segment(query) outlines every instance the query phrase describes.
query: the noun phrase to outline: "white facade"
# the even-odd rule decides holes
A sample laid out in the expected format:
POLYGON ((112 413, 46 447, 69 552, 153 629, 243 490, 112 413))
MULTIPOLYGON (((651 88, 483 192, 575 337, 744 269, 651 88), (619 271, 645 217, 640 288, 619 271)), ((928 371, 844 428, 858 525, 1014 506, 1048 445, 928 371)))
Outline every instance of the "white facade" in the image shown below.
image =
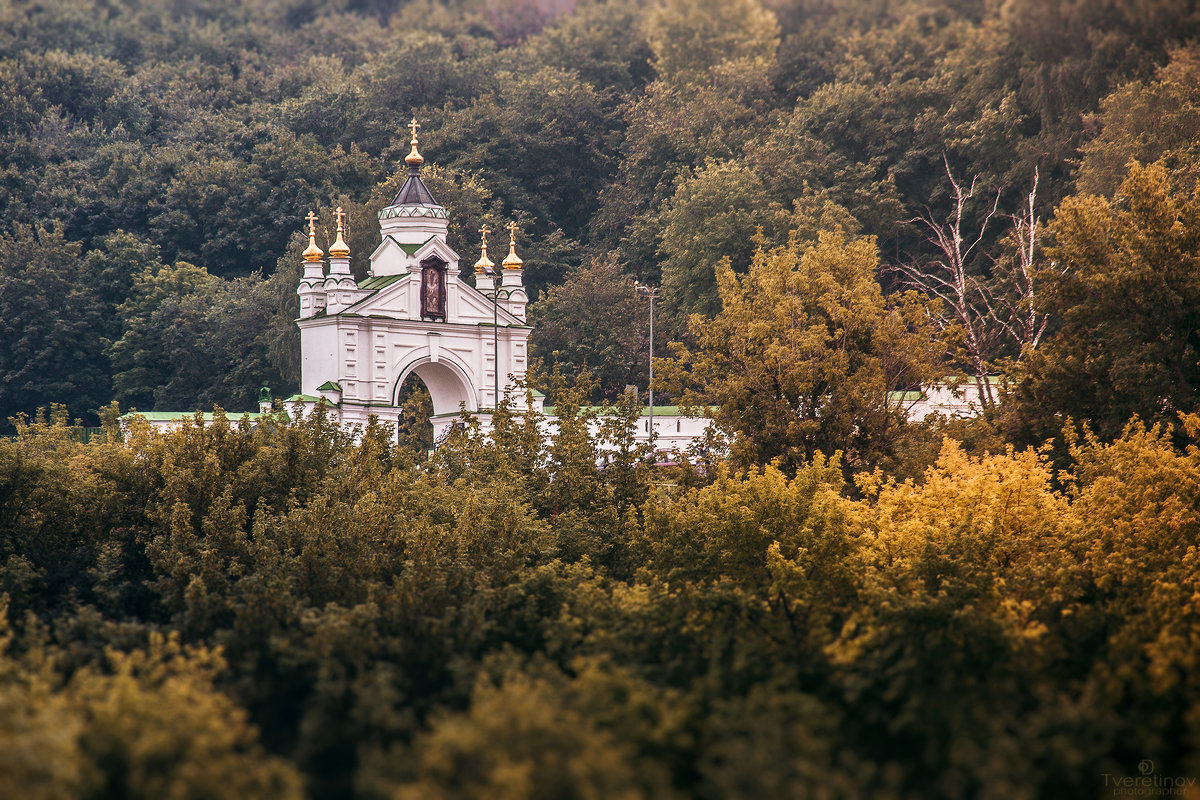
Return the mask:
MULTIPOLYGON (((661 414, 656 406, 653 420, 656 448, 661 451, 685 451, 705 434, 712 423, 712 419, 705 417, 696 417, 684 415, 670 407, 665 408, 661 414)), ((650 428, 650 417, 646 414, 639 419, 636 435, 639 440, 648 439, 650 428)))
MULTIPOLYGON (((653 417, 654 442, 656 451, 661 454, 681 453, 686 454, 703 439, 713 422, 710 417, 686 415, 678 406, 655 406, 653 417)), ((642 413, 635 423, 632 432, 634 440, 640 444, 648 442, 650 437, 651 419, 649 407, 643 407, 642 413)), ((588 407, 583 410, 593 415, 589 420, 588 429, 591 436, 597 439, 601 437, 605 419, 605 409, 601 407, 588 407)), ((545 432, 549 437, 554 434, 557 427, 556 409, 552 406, 545 409, 545 432)))
MULTIPOLYGON (((948 379, 944 382, 926 386, 919 392, 904 393, 915 396, 905 410, 909 422, 923 422, 929 415, 938 414, 948 418, 961 418, 978 416, 982 413, 983 405, 980 401, 980 387, 974 382, 948 379)), ((994 395, 998 396, 1000 380, 999 376, 988 376, 988 383, 994 395)))

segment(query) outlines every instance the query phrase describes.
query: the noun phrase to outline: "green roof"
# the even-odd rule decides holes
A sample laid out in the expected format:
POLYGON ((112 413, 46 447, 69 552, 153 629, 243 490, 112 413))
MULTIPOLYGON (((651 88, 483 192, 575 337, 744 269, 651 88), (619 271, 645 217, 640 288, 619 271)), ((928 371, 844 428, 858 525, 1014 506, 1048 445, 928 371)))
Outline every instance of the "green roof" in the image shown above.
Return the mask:
MULTIPOLYGON (((131 419, 137 417, 143 418, 150 422, 162 422, 195 419, 197 412, 193 411, 153 411, 149 412, 131 411, 121 416, 120 419, 131 419)), ((264 415, 257 412, 245 412, 241 413, 227 412, 224 417, 231 420, 238 420, 244 417, 254 421, 260 418, 264 415)), ((202 421, 209 422, 213 421, 214 417, 211 412, 201 412, 202 421)))
MULTIPOLYGON (((403 250, 407 255, 414 255, 419 249, 423 247, 436 237, 432 235, 422 242, 416 244, 402 243, 397 240, 394 236, 390 235, 386 237, 403 250)), ((386 218, 384 212, 389 209, 385 209, 379 215, 380 219, 386 218)), ((391 217, 396 215, 387 215, 391 217)))
POLYGON ((405 276, 402 275, 390 275, 386 276, 376 276, 368 278, 358 284, 359 290, 378 290, 390 285, 398 281, 405 276))
POLYGON ((295 394, 282 401, 286 403, 305 402, 318 402, 323 398, 304 394, 295 394))
POLYGON ((331 391, 342 392, 342 388, 339 383, 332 381, 328 381, 317 388, 317 391, 331 391))
POLYGON ((396 243, 407 255, 412 255, 435 237, 432 235, 424 241, 418 244, 403 244, 397 241, 396 243))

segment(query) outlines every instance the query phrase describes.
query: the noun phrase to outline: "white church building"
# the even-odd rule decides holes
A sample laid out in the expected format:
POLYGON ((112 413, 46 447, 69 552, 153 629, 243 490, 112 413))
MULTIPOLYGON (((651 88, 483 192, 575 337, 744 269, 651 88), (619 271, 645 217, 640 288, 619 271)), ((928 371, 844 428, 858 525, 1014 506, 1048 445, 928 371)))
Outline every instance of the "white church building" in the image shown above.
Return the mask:
POLYGON ((437 203, 419 175, 422 164, 414 121, 412 149, 406 160, 410 172, 390 205, 379 212, 380 242, 371 255, 367 279, 357 283, 351 274, 349 249, 344 240, 340 208, 336 241, 330 246, 327 271, 324 254, 316 244, 312 214, 309 219, 309 246, 304 252, 304 271, 300 284, 301 392, 285 401, 288 409, 299 403, 309 410, 323 400, 344 426, 365 426, 372 415, 384 423, 396 424, 402 412, 398 396, 406 379, 414 374, 426 385, 433 402, 435 435, 441 434, 464 409, 477 417, 486 428, 490 423, 490 410, 507 394, 514 406, 524 405, 525 393, 512 390, 527 374, 530 328, 526 319, 527 295, 523 286, 523 264, 515 252, 515 225, 511 232, 509 253, 497 275, 485 251, 476 266, 476 288, 460 280, 460 257, 447 243, 448 211, 437 203))
MULTIPOLYGON (((481 256, 474 266, 475 287, 460 280, 460 256, 447 245, 448 212, 434 198, 419 176, 424 160, 418 149, 417 123, 413 120, 411 150, 406 158, 409 174, 389 206, 379 212, 380 242, 371 255, 367 278, 359 283, 352 277, 340 209, 335 242, 330 246, 326 270, 325 255, 315 243, 314 215, 309 216, 309 246, 304 252, 304 272, 297 291, 300 299, 301 391, 284 401, 287 410, 301 405, 307 415, 321 402, 344 427, 365 426, 372 416, 386 425, 398 425, 402 410, 400 396, 405 380, 416 374, 432 398, 434 439, 440 439, 464 410, 476 418, 486 432, 498 402, 506 399, 514 410, 543 414, 542 395, 532 392, 533 408, 527 408, 528 396, 520 386, 528 370, 530 326, 525 312, 529 301, 523 283, 523 262, 516 252, 516 225, 509 225, 509 252, 498 269, 487 255, 487 229, 482 230, 481 256)), ((674 407, 655 408, 653 425, 662 450, 686 446, 705 431, 710 420, 683 415, 674 407)), ((649 409, 636 430, 640 439, 649 439, 649 409)))

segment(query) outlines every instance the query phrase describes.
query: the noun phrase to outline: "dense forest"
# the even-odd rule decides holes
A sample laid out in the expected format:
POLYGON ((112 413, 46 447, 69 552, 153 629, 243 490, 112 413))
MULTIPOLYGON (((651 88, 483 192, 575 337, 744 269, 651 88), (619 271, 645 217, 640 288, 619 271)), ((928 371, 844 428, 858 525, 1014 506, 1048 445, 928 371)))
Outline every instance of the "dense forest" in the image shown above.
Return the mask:
POLYGON ((0 797, 624 798, 1057 798, 1200 792, 1200 10, 1188 0, 361 0, 0 0, 0 421, 0 797), (297 295, 305 214, 317 211, 325 250, 339 205, 360 278, 378 238, 377 213, 397 191, 414 116, 420 120, 425 183, 450 213, 450 244, 468 259, 482 224, 520 223, 533 326, 533 382, 557 407, 556 427, 501 409, 490 437, 467 419, 432 451, 416 394, 400 435, 373 426, 358 437, 281 404, 257 425, 239 419, 264 383, 287 395, 298 383, 297 295), (663 461, 632 435, 650 365, 642 282, 661 286, 655 391, 710 410, 719 426, 705 446, 663 461), (906 422, 903 398, 951 375, 980 391, 979 417, 906 422), (164 433, 119 418, 128 409, 213 410, 215 421, 164 433))
MULTIPOLYGON (((720 263, 744 274, 756 253, 835 229, 876 243, 875 277, 889 297, 914 286, 930 297, 947 270, 967 276, 959 298, 941 299, 942 372, 1013 374, 1023 350, 1045 349, 1026 388, 1033 417, 1020 426, 1028 442, 1058 427, 1054 415, 1109 416, 1111 434, 1148 398, 1190 391, 1196 380, 1171 375, 1184 342, 1166 341, 1152 353, 1133 353, 1164 323, 1186 331, 1191 295, 1176 309, 1150 302, 1098 364, 1062 329, 1105 318, 1126 289, 1096 298, 1081 266, 1064 286, 1025 286, 1034 269, 1078 259, 1098 270, 1105 255, 1086 249, 1106 213, 1135 226, 1155 210, 1126 207, 1121 190, 1131 160, 1166 169, 1165 202, 1187 206, 1197 172, 1200 13, 1187 0, 1009 0, 700 0, 581 2, 490 0, 307 2, 4 0, 0 13, 0 420, 58 402, 93 424, 111 399, 140 410, 251 409, 262 383, 289 395, 298 383, 295 319, 303 216, 316 208, 327 247, 335 206, 348 209, 353 268, 362 276, 378 236, 376 217, 402 178, 410 117, 421 119, 426 182, 451 213, 451 246, 470 257, 481 224, 518 220, 535 303, 535 355, 573 375, 586 366, 599 380, 596 400, 646 382, 645 310, 631 300, 633 280, 663 285, 662 340, 688 338, 688 315, 718 312, 720 263), (1121 386, 1109 396, 1057 391, 1083 360, 1091 380, 1121 386), (967 252, 946 254, 951 224, 967 252), (1068 235, 1056 228, 1064 202, 1072 209, 1068 235), (1058 237, 1070 252, 1045 258, 1058 237), (1046 321, 1045 348, 1030 347, 1046 321), (1073 320, 1080 296, 1093 303, 1073 320)), ((1145 271, 1158 275, 1163 253, 1145 253, 1145 271)))
POLYGON ((561 429, 547 441, 529 420, 502 416, 491 439, 462 428, 430 456, 391 444, 392 432, 373 428, 356 444, 322 415, 258 426, 222 420, 161 435, 136 424, 122 435, 111 409, 105 433, 81 444, 63 409, 0 445, 0 693, 0 796, 26 798, 688 798, 915 798, 1110 797, 1116 781, 1193 781, 1200 772, 1200 564, 1200 417, 1183 418, 1184 447, 1167 431, 1133 424, 1111 443, 1089 434, 1071 440, 1069 469, 1057 470, 1034 449, 990 451, 948 438, 918 482, 859 472, 850 486, 836 457, 734 472, 722 463, 651 466, 631 435, 639 407, 619 403, 604 420, 602 442, 590 438, 581 388, 560 390, 561 429))

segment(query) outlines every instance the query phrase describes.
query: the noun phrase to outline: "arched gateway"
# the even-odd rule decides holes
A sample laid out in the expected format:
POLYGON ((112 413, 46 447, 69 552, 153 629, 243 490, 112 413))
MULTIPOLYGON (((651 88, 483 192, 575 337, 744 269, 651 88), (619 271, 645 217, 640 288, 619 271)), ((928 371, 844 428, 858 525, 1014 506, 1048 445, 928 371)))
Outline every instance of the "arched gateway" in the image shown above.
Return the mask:
MULTIPOLYGON (((463 408, 477 416, 486 429, 497 402, 526 372, 530 328, 526 323, 527 296, 522 283, 522 264, 515 252, 515 226, 511 232, 509 257, 504 260, 497 288, 485 246, 478 264, 474 289, 459 279, 459 256, 446 244, 447 210, 437 204, 420 177, 422 162, 414 120, 408 176, 391 204, 379 213, 381 242, 371 255, 368 278, 358 283, 350 273, 350 252, 344 240, 340 208, 337 239, 330 248, 328 273, 324 265, 324 254, 315 244, 314 216, 309 217, 310 244, 304 255, 304 273, 299 285, 302 364, 301 392, 286 402, 302 402, 308 411, 323 399, 344 426, 365 425, 371 415, 386 423, 399 421, 398 394, 405 379, 414 374, 427 386, 433 400, 435 437, 443 432, 463 408)), ((511 393, 513 405, 524 406, 524 393, 511 393)))

